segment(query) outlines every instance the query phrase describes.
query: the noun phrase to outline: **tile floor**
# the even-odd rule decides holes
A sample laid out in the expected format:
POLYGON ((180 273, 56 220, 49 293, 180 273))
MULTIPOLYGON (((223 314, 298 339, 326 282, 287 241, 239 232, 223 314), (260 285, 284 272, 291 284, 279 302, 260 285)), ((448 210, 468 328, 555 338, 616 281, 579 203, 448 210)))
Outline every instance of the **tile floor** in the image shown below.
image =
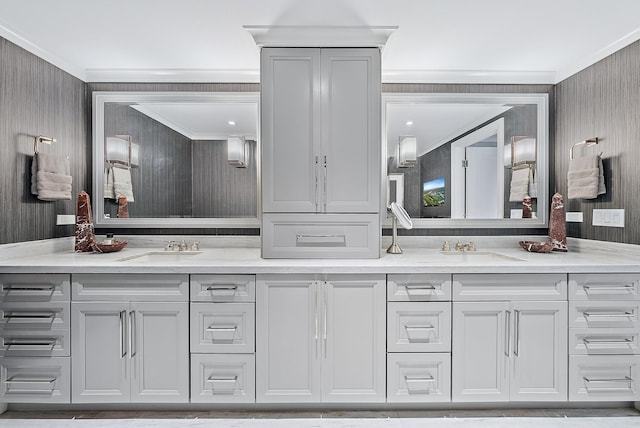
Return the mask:
POLYGON ((373 428, 556 428, 640 428, 640 412, 634 409, 587 409, 546 409, 469 410, 397 411, 273 411, 208 411, 176 412, 138 411, 125 412, 117 411, 34 412, 10 411, 0 416, 0 428, 207 428, 373 428))

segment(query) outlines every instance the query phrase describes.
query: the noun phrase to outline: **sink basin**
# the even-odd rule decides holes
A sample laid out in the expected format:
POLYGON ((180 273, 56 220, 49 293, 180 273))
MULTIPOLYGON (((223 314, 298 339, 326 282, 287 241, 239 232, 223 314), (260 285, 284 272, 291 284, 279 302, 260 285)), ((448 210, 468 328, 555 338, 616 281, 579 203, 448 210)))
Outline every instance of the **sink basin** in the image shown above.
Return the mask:
POLYGON ((153 251, 123 258, 115 260, 119 262, 128 262, 147 263, 161 262, 170 263, 184 260, 202 253, 201 251, 153 251))
POLYGON ((525 261, 522 259, 490 251, 442 251, 438 254, 443 255, 445 259, 475 262, 488 262, 521 261, 525 261))

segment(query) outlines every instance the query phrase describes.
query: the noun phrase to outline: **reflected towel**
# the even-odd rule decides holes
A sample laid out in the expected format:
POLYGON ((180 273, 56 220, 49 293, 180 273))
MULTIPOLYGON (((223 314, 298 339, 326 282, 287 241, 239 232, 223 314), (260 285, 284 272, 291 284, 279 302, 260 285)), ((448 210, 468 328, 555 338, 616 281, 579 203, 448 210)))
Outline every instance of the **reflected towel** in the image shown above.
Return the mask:
POLYGON ((106 199, 116 199, 114 189, 114 184, 113 169, 114 168, 110 167, 105 171, 106 180, 104 186, 104 196, 102 196, 106 199))
POLYGON ((530 167, 526 167, 524 168, 512 170, 509 202, 522 202, 523 198, 528 195, 529 187, 530 167))
POLYGON ((603 162, 599 155, 590 155, 570 160, 568 175, 568 188, 567 195, 568 199, 595 199, 598 195, 606 193, 603 170, 603 162))
POLYGON ((32 194, 37 195, 38 199, 47 201, 64 200, 71 200, 72 184, 72 178, 70 175, 70 164, 67 158, 58 156, 36 153, 32 161, 31 190, 32 194))
POLYGON ((134 199, 132 187, 130 169, 122 168, 112 167, 113 177, 113 185, 115 196, 115 200, 122 196, 126 197, 128 202, 134 202, 134 199))

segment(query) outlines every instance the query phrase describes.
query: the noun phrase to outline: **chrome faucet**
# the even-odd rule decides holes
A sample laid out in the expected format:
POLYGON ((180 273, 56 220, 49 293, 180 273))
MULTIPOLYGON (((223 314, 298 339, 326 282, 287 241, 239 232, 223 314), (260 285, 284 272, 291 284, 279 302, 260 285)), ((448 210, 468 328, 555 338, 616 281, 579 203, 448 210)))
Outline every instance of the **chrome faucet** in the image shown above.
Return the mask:
POLYGON ((458 241, 455 246, 456 251, 476 251, 475 243, 472 241, 467 242, 469 243, 462 243, 458 241))

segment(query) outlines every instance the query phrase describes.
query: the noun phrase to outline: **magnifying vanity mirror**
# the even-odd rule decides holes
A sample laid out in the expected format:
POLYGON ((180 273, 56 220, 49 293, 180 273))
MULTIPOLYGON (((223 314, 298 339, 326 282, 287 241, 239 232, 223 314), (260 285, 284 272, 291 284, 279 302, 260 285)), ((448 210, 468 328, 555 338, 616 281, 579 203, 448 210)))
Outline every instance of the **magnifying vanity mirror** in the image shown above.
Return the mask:
POLYGON ((93 92, 93 205, 95 226, 132 227, 185 227, 216 228, 233 227, 242 228, 259 227, 259 142, 258 137, 259 93, 236 92, 230 93, 176 92, 93 92), (118 217, 118 195, 127 196, 128 218, 118 217))
POLYGON ((548 94, 468 94, 386 93, 382 95, 383 133, 383 175, 387 194, 383 201, 400 203, 411 217, 415 228, 535 228, 546 227, 548 223, 548 94), (523 218, 522 201, 527 194, 533 201, 531 218, 523 218))

